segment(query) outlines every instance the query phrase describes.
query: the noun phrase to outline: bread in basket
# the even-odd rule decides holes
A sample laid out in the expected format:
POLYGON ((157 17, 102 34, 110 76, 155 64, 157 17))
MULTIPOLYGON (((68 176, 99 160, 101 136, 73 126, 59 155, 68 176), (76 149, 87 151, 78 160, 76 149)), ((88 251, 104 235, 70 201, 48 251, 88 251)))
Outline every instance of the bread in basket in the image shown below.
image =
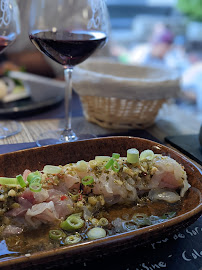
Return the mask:
POLYGON ((126 65, 107 59, 92 58, 75 68, 73 75, 73 83, 75 91, 79 94, 82 103, 84 114, 87 120, 96 123, 102 127, 116 129, 126 129, 145 128, 153 124, 159 110, 164 102, 170 98, 176 97, 180 91, 178 74, 173 70, 156 68, 145 66, 126 65))

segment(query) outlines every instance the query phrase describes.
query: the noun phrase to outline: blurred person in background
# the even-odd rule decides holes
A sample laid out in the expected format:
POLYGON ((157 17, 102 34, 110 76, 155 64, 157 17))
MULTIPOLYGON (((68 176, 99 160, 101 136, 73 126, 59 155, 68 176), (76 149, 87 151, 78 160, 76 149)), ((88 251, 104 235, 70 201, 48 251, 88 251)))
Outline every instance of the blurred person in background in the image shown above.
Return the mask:
POLYGON ((162 66, 166 65, 165 57, 171 49, 173 43, 174 37, 171 31, 164 25, 160 23, 159 23, 154 26, 154 27, 152 35, 148 42, 146 44, 138 45, 133 48, 131 52, 131 62, 138 64, 157 66, 162 66))
POLYGON ((160 22, 154 25, 152 33, 147 42, 133 45, 132 49, 125 48, 118 45, 114 46, 113 51, 114 56, 118 58, 122 62, 133 64, 147 65, 159 67, 166 67, 175 68, 181 72, 185 70, 189 65, 189 60, 185 51, 185 40, 183 36, 177 36, 175 37, 171 30, 164 23, 160 22))
POLYGON ((190 60, 188 54, 186 50, 186 41, 184 37, 184 36, 179 35, 175 37, 173 43, 171 50, 165 55, 165 60, 166 66, 168 66, 170 68, 174 68, 181 74, 190 67, 190 60))
POLYGON ((183 72, 181 80, 181 86, 183 91, 182 95, 182 99, 183 99, 191 105, 195 105, 197 111, 202 111, 202 80, 201 82, 202 74, 202 60, 198 60, 193 63, 183 72))

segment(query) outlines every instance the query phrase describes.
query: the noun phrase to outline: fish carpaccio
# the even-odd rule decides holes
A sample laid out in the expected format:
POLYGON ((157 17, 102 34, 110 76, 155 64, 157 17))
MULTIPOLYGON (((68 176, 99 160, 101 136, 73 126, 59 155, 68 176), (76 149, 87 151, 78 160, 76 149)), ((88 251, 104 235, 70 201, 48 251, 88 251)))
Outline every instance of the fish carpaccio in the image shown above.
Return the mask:
POLYGON ((59 224, 69 216, 75 213, 81 213, 85 220, 92 219, 94 213, 105 207, 110 207, 113 205, 134 205, 139 202, 143 198, 154 202, 163 200, 170 204, 175 203, 183 197, 190 186, 187 180, 187 176, 183 166, 170 157, 158 154, 154 154, 151 158, 140 159, 135 163, 128 162, 127 157, 97 157, 89 162, 81 161, 63 166, 45 166, 44 170, 32 173, 29 169, 25 170, 22 176, 25 186, 13 186, 1 185, 0 206, 0 213, 2 225, 2 234, 6 236, 14 234, 20 234, 26 228, 30 228, 34 229, 38 228, 43 224, 59 224), (39 181, 31 181, 32 178, 39 181))

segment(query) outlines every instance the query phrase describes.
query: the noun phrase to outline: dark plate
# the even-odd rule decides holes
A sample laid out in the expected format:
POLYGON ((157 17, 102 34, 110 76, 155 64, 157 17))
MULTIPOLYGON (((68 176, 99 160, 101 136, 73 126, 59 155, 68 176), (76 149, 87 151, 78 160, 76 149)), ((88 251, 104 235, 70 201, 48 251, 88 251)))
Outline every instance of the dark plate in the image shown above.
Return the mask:
POLYGON ((165 137, 165 141, 166 141, 172 145, 177 149, 178 149, 183 153, 189 157, 194 160, 201 165, 202 165, 202 148, 199 141, 199 135, 193 134, 189 134, 191 135, 183 135, 169 136, 165 137))
POLYGON ((63 165, 70 162, 75 162, 82 159, 87 161, 95 157, 95 155, 110 155, 114 152, 120 153, 122 156, 126 156, 127 149, 134 147, 142 151, 146 149, 152 149, 155 153, 159 153, 170 156, 179 162, 184 166, 187 173, 189 182, 192 186, 184 198, 182 207, 178 216, 166 222, 143 228, 135 231, 119 234, 101 239, 78 244, 71 246, 63 247, 48 251, 40 252, 32 254, 28 257, 25 256, 4 258, 0 263, 0 268, 5 267, 11 269, 22 269, 25 267, 32 267, 35 265, 57 261, 58 265, 73 256, 84 257, 109 253, 144 244, 163 237, 167 237, 178 230, 186 227, 193 223, 202 213, 201 193, 202 189, 201 171, 190 161, 182 155, 162 145, 152 141, 144 139, 132 137, 110 137, 106 138, 102 138, 43 147, 26 150, 0 155, 0 176, 15 176, 27 169, 35 170, 42 169, 44 165, 48 164, 59 165, 63 165))
POLYGON ((24 83, 25 87, 30 91, 30 97, 28 98, 7 103, 0 103, 0 117, 2 118, 15 116, 15 117, 24 115, 24 113, 31 113, 48 108, 55 105, 59 103, 63 100, 64 96, 64 91, 65 83, 51 79, 26 73, 18 72, 10 72, 10 77, 21 79, 24 83))

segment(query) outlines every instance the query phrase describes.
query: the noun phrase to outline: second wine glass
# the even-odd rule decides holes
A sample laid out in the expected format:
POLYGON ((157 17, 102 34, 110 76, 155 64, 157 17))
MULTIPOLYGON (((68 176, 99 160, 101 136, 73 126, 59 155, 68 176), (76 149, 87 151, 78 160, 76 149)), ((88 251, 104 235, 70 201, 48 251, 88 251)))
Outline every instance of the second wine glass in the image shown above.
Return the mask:
POLYGON ((64 67, 64 73, 66 82, 65 99, 65 124, 63 129, 42 134, 37 142, 38 145, 44 145, 74 141, 80 139, 85 139, 85 135, 77 134, 73 131, 71 125, 72 107, 72 77, 73 67, 84 61, 98 49, 102 47, 107 42, 108 18, 108 14, 105 2, 104 0, 36 0, 32 0, 30 14, 30 28, 29 37, 33 44, 43 53, 56 62, 64 67))
MULTIPOLYGON (((16 0, 0 0, 0 54, 2 54, 7 48, 11 46, 16 39, 17 37, 20 33, 20 25, 19 10, 17 5, 16 0)), ((4 139, 19 133, 21 130, 21 126, 18 122, 9 120, 5 121, 0 120, 0 139, 4 139)))

